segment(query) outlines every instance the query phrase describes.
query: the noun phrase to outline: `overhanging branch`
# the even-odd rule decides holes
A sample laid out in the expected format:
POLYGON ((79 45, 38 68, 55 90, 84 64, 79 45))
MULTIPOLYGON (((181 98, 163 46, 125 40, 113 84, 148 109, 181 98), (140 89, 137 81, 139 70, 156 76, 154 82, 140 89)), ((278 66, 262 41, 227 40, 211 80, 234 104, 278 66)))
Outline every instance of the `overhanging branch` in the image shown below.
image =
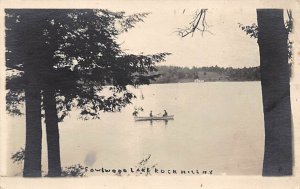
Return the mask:
POLYGON ((177 32, 179 36, 184 37, 185 37, 191 34, 193 36, 196 30, 201 32, 202 36, 204 32, 208 32, 212 34, 212 32, 208 30, 209 26, 206 21, 206 14, 208 9, 201 9, 200 11, 196 11, 195 15, 191 22, 189 23, 189 27, 183 28, 178 28, 177 32))

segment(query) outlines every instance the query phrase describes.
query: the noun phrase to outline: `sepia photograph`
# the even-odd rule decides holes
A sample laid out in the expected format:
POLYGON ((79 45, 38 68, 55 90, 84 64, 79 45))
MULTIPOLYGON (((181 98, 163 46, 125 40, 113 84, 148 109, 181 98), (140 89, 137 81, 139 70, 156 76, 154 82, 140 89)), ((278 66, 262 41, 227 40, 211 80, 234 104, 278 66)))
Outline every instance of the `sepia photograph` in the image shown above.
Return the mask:
POLYGON ((299 127, 299 121, 293 121, 295 117, 293 83, 298 83, 295 68, 299 64, 296 37, 299 2, 294 9, 290 6, 264 8, 258 7, 218 6, 197 6, 197 1, 167 1, 163 3, 156 1, 126 1, 112 4, 99 2, 98 6, 56 7, 3 7, 3 61, 1 67, 3 82, 3 110, 1 114, 1 150, 1 176, 19 178, 95 178, 107 176, 120 178, 155 177, 180 177, 207 178, 235 176, 247 176, 287 178, 297 175, 295 144, 299 144, 294 131, 299 127))

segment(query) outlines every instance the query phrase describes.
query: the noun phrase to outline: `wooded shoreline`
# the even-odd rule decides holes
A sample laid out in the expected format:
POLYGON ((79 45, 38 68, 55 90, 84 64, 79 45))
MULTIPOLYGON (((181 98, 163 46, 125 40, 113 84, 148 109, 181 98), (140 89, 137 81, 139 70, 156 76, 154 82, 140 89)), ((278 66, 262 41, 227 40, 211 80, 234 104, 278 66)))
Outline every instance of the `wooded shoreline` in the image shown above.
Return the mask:
POLYGON ((168 66, 157 66, 157 72, 160 76, 150 83, 178 83, 199 82, 203 82, 226 81, 260 81, 260 67, 253 67, 235 68, 229 67, 223 68, 225 67, 220 67, 216 66, 206 67, 194 67, 190 68, 186 67, 168 66))

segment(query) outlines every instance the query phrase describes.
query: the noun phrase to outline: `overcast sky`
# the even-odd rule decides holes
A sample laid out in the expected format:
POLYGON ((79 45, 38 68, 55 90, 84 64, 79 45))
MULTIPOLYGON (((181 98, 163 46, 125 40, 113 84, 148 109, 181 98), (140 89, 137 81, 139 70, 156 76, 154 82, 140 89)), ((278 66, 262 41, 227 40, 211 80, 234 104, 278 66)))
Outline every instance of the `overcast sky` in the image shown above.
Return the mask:
POLYGON ((122 7, 106 7, 113 11, 118 11, 122 10, 129 13, 138 12, 152 12, 142 23, 138 23, 135 28, 120 36, 119 40, 124 50, 129 53, 143 53, 147 54, 163 52, 168 52, 172 53, 163 64, 167 65, 186 66, 190 67, 195 66, 212 66, 216 65, 224 67, 246 67, 259 65, 259 56, 258 45, 256 39, 250 38, 238 27, 238 23, 242 23, 246 25, 250 25, 256 22, 256 9, 209 9, 206 16, 208 24, 212 26, 208 29, 214 34, 206 33, 202 36, 201 33, 195 33, 193 37, 188 36, 182 39, 176 32, 177 28, 187 26, 193 17, 198 7, 193 6, 183 7, 177 7, 174 3, 167 6, 159 6, 157 2, 146 6, 133 5, 122 7))

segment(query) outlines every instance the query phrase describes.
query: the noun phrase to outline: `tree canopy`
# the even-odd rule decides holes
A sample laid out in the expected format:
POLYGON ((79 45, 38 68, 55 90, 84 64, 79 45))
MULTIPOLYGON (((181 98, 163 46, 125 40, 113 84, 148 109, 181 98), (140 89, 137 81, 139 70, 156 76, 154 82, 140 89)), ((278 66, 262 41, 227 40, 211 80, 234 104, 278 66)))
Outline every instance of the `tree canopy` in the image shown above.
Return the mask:
POLYGON ((64 118, 73 107, 81 108, 80 117, 85 119, 90 118, 99 118, 99 112, 104 111, 114 111, 119 110, 131 101, 135 96, 125 87, 128 85, 138 86, 144 84, 149 84, 151 80, 155 79, 157 75, 149 73, 156 71, 155 64, 164 60, 168 53, 160 53, 152 55, 141 55, 128 54, 123 51, 116 40, 119 34, 133 28, 135 23, 142 21, 150 13, 140 13, 131 15, 127 15, 123 12, 112 12, 108 10, 76 9, 39 10, 21 9, 6 9, 6 66, 9 73, 7 79, 7 109, 10 113, 19 115, 22 113, 17 106, 24 100, 24 88, 28 83, 24 74, 26 71, 26 64, 31 73, 37 74, 38 84, 42 90, 49 87, 55 90, 56 94, 57 107, 60 114, 60 121, 64 118), (110 91, 109 95, 102 94, 105 87, 110 91))

